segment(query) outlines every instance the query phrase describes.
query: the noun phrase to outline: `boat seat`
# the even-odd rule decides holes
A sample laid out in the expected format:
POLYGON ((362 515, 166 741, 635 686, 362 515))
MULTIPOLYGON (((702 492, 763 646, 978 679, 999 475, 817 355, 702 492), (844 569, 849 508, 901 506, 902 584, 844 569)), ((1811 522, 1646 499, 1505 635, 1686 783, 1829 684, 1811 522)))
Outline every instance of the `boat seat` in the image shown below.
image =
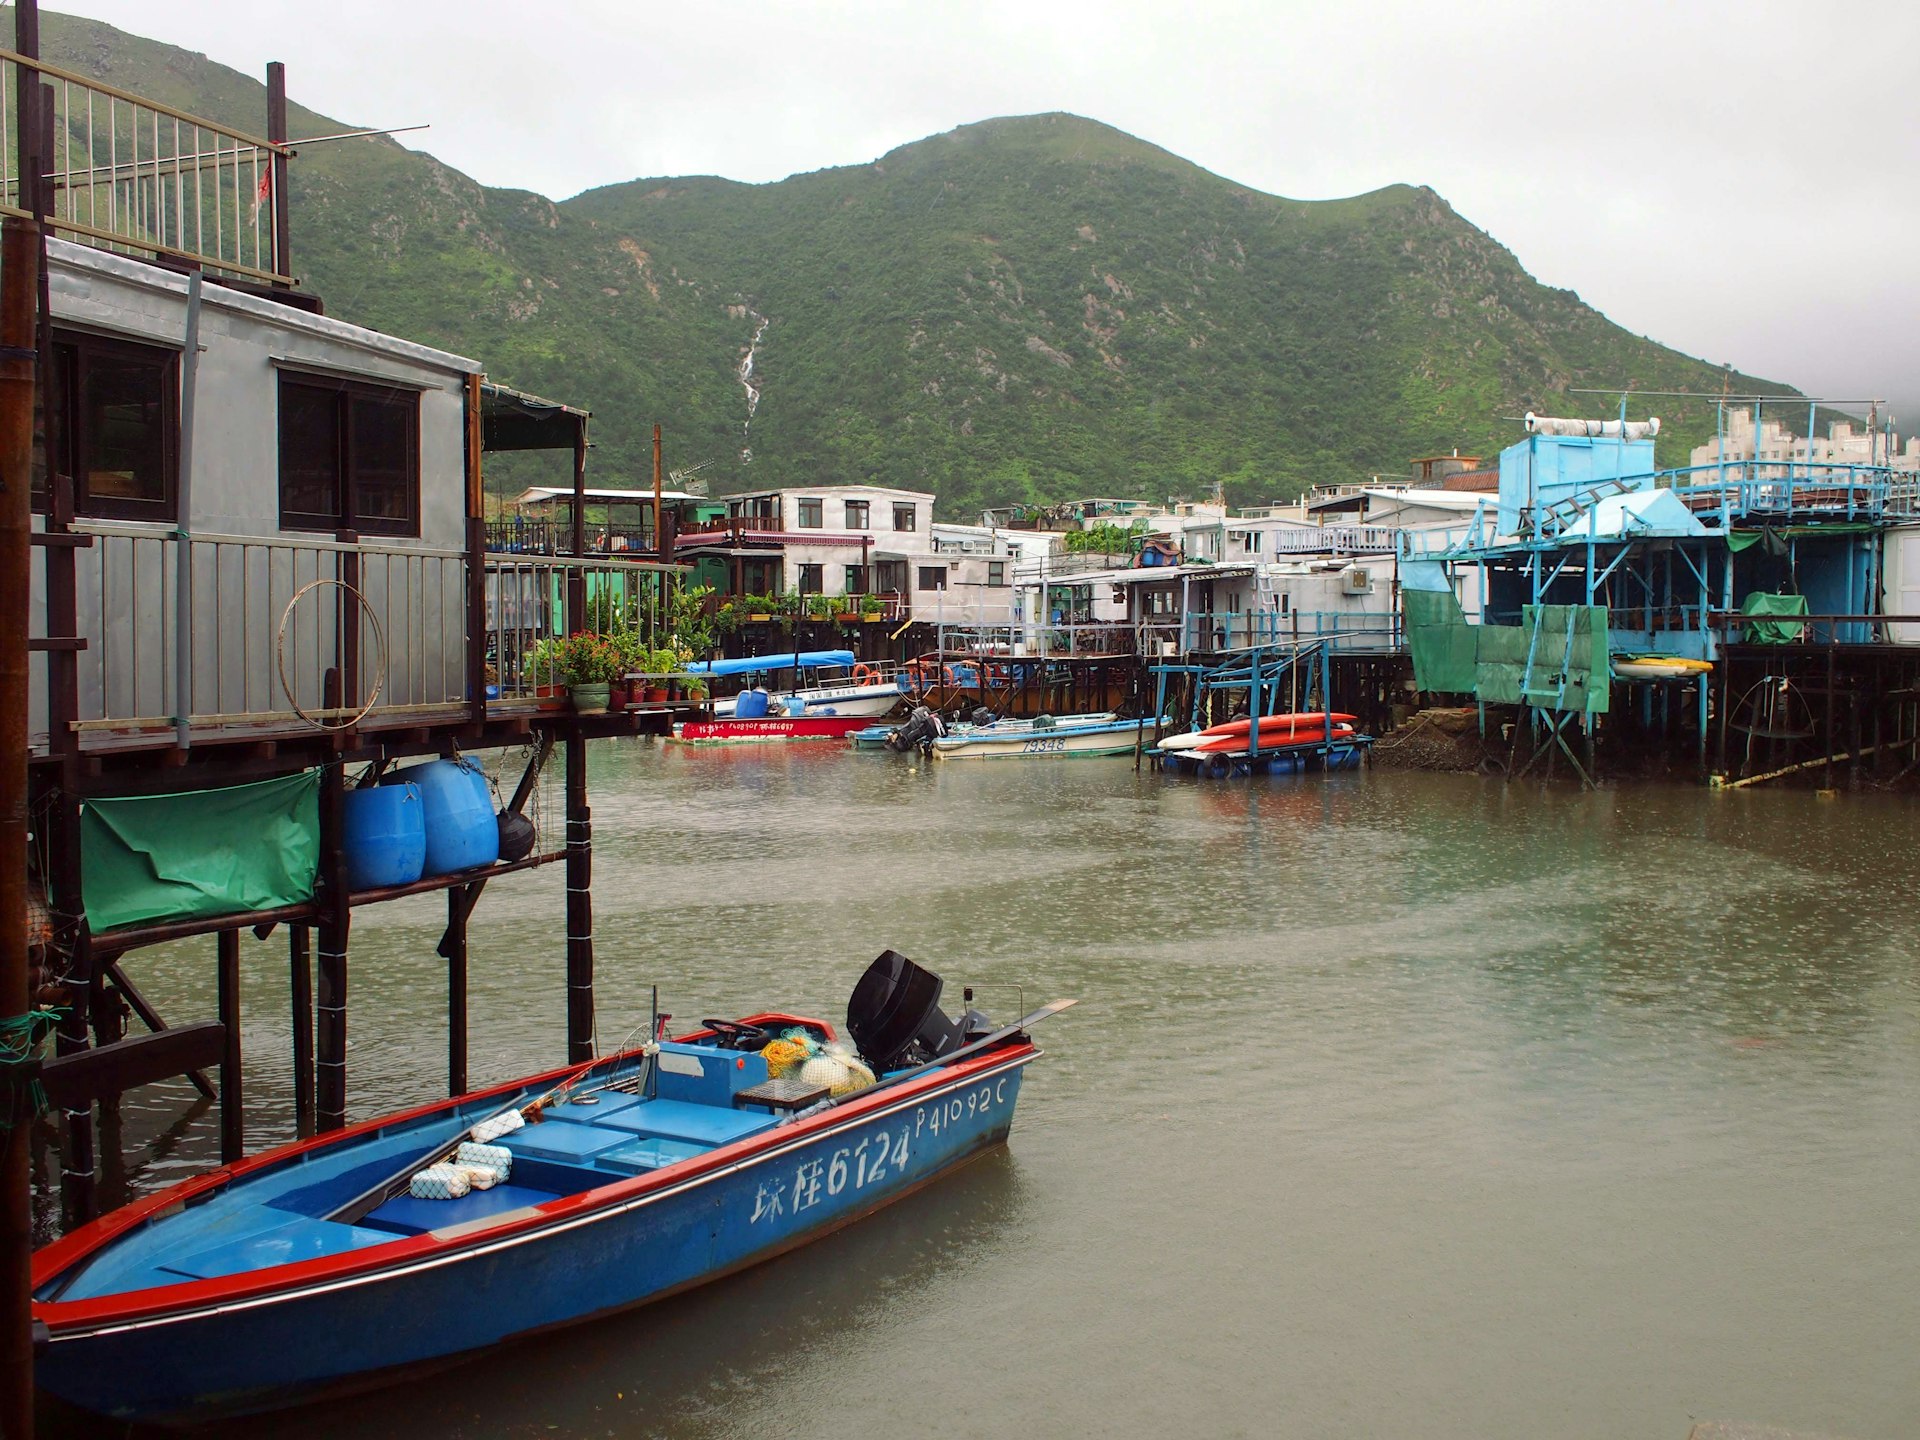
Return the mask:
POLYGON ((626 1107, 605 1119, 587 1123, 551 1118, 537 1125, 529 1125, 497 1140, 516 1156, 567 1163, 587 1163, 600 1152, 624 1143, 632 1131, 628 1128, 612 1128, 637 1107, 626 1107))
POLYGON ((547 1107, 544 1113, 547 1118, 568 1120, 578 1123, 594 1123, 607 1116, 640 1101, 638 1095, 614 1091, 604 1091, 586 1096, 585 1101, 573 1100, 547 1107))
POLYGON ((595 1165, 627 1174, 642 1174, 704 1153, 713 1147, 677 1140, 640 1137, 595 1156, 595 1165))
POLYGON ((394 1235, 413 1236, 454 1224, 466 1223, 542 1203, 556 1198, 553 1192, 503 1182, 486 1190, 474 1190, 457 1199, 443 1200, 420 1199, 406 1193, 387 1201, 364 1218, 363 1224, 389 1233, 381 1238, 390 1238, 394 1235))
POLYGON ((297 1217, 270 1228, 168 1261, 161 1270, 196 1279, 211 1279, 333 1255, 388 1242, 395 1238, 391 1232, 297 1217))
POLYGON ((761 1112, 745 1112, 708 1105, 665 1099, 644 1101, 604 1120, 596 1129, 716 1146, 722 1145, 773 1125, 774 1116, 761 1112))

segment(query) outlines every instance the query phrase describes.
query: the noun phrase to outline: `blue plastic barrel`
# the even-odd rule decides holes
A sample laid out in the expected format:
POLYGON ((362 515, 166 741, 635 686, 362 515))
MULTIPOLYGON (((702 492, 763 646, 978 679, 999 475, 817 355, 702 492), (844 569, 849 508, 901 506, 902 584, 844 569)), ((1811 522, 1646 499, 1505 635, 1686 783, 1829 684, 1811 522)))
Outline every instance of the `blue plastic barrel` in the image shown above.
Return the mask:
POLYGON ((798 695, 785 696, 784 705, 787 717, 797 717, 804 716, 807 712, 807 703, 805 699, 798 695))
POLYGON ((382 787, 415 784, 422 798, 425 839, 423 875, 442 875, 494 863, 498 858, 498 825, 487 780, 479 767, 463 761, 436 760, 395 772, 382 781, 382 787))
POLYGON ((737 719, 754 719, 767 717, 770 698, 765 690, 749 689, 740 692, 736 699, 734 714, 737 719))
POLYGON ((354 891, 409 884, 421 879, 426 855, 425 809, 420 788, 408 782, 346 791, 343 796, 342 839, 348 887, 354 891))

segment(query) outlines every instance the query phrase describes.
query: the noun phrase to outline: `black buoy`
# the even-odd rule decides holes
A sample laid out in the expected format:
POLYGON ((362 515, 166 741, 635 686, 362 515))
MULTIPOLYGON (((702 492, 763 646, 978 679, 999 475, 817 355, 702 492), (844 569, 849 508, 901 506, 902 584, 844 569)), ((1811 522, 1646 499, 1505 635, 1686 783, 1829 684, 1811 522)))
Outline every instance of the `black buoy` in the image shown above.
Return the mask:
POLYGON ((943 985, 941 978, 890 948, 875 958, 854 988, 847 1009, 847 1028, 860 1052, 881 1072, 934 1059, 966 1043, 965 1031, 938 1007, 943 985))

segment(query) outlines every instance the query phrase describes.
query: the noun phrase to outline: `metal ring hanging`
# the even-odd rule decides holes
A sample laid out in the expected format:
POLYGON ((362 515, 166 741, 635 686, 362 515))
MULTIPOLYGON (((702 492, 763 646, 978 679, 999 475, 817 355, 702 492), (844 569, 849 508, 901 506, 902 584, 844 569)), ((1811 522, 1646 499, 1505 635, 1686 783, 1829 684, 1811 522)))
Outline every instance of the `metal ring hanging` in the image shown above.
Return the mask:
POLYGON ((322 731, 341 731, 354 727, 372 711, 384 687, 388 658, 384 629, 375 610, 355 586, 334 578, 320 578, 306 584, 293 594, 283 611, 276 634, 276 656, 278 673, 283 692, 295 714, 322 731), (301 706, 288 679, 286 664, 286 634, 289 621, 299 600, 321 586, 331 586, 352 595, 359 602, 361 617, 372 625, 378 653, 374 685, 365 704, 349 718, 332 723, 319 719, 301 706))

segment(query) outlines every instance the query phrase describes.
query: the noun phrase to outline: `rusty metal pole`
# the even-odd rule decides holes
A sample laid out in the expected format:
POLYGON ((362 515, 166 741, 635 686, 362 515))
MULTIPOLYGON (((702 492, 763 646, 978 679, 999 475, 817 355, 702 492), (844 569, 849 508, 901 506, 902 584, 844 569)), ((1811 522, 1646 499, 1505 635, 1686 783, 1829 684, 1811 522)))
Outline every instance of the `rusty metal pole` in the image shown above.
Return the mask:
POLYGON ((662 511, 663 491, 662 428, 657 422, 653 427, 652 470, 654 510, 654 553, 657 560, 666 559, 663 549, 663 524, 662 511))
MULTIPOLYGON (((27 974, 27 844, 28 638, 26 632, 30 569, 30 490, 37 351, 36 346, 39 232, 34 221, 8 217, 0 234, 0 609, 18 618, 0 626, 0 1019, 23 1024, 32 1004, 27 974)), ((24 1084, 0 1087, 0 1221, 0 1436, 25 1440, 33 1430, 33 1384, 30 1301, 31 1227, 27 1090, 24 1084)))
MULTIPOLYGON (((288 163, 286 154, 274 152, 269 160, 272 213, 273 272, 291 277, 290 248, 290 197, 288 191, 288 163)), ((267 139, 283 146, 288 140, 288 112, 284 63, 275 61, 267 65, 267 139)))

